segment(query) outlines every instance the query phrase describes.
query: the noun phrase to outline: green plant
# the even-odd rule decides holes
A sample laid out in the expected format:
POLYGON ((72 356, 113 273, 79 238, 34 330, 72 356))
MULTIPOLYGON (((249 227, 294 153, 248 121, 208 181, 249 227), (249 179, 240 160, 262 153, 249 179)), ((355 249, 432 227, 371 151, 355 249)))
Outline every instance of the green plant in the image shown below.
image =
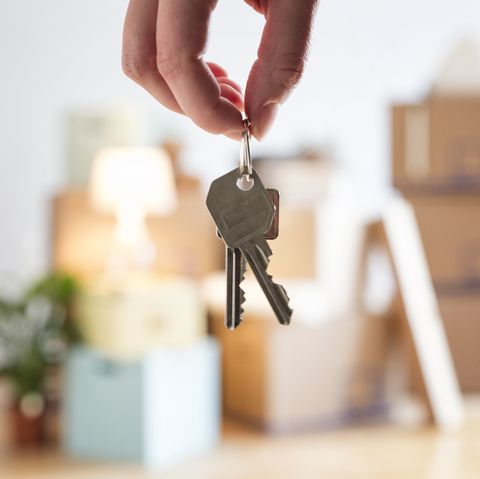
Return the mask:
POLYGON ((73 278, 67 275, 51 274, 32 285, 21 297, 15 300, 2 298, 0 293, 0 373, 10 378, 18 398, 33 392, 44 393, 45 383, 49 370, 62 362, 69 344, 80 340, 72 318, 72 312, 71 305, 77 290, 77 286, 73 278))

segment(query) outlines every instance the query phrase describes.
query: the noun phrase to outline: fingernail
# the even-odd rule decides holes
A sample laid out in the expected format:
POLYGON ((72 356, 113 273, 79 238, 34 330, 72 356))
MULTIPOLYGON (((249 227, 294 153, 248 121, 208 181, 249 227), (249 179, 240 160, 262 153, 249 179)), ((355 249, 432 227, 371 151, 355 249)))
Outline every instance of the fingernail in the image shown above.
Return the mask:
POLYGON ((275 102, 272 102, 265 105, 261 111, 258 121, 254 126, 254 136, 259 140, 263 138, 267 134, 271 127, 276 116, 279 104, 275 102))

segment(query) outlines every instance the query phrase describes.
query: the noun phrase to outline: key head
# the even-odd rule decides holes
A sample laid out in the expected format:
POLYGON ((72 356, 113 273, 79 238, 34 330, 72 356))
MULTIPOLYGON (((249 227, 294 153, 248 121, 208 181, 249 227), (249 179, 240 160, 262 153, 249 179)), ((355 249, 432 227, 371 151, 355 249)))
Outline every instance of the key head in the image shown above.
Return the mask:
MULTIPOLYGON (((277 238, 279 234, 279 194, 278 190, 270 188, 266 188, 274 204, 275 208, 275 212, 273 220, 270 228, 265 236, 267 240, 273 240, 277 238)), ((217 227, 216 231, 216 235, 219 239, 223 239, 217 227)))
POLYGON ((213 181, 208 192, 206 203, 220 233, 226 244, 233 248, 238 247, 251 239, 261 235, 265 235, 270 229, 275 213, 275 206, 270 195, 263 185, 256 171, 252 170, 253 186, 249 191, 244 191, 237 187, 237 180, 240 174, 237 168, 213 181))

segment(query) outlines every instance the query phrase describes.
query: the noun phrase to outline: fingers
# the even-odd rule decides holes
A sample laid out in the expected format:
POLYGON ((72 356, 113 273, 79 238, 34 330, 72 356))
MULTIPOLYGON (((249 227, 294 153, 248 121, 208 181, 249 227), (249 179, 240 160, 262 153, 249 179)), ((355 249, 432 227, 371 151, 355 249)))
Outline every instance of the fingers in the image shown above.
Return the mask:
POLYGON ((239 84, 229 78, 227 72, 220 66, 216 64, 211 62, 207 62, 207 64, 214 75, 220 87, 221 92, 221 96, 229 100, 242 111, 243 111, 244 106, 242 89, 239 84))
POLYGON ((241 94, 237 90, 233 88, 229 85, 224 83, 219 83, 221 96, 229 101, 236 106, 238 110, 243 110, 243 98, 241 94))
POLYGON ((217 77, 216 79, 219 84, 223 84, 221 83, 227 84, 237 91, 240 95, 242 94, 242 90, 239 84, 235 82, 229 78, 228 77, 220 76, 221 77, 217 77))
POLYGON ((259 140, 266 134, 274 119, 279 104, 285 101, 301 77, 306 60, 312 22, 316 5, 316 0, 276 0, 267 2, 265 7, 266 23, 258 52, 258 57, 253 66, 248 79, 245 96, 245 105, 246 113, 252 122, 254 134, 259 140))
POLYGON ((202 56, 206 43, 210 14, 216 4, 216 0, 163 0, 158 3, 156 41, 157 50, 156 59, 157 69, 167 84, 182 111, 200 127, 212 133, 233 134, 242 130, 242 117, 239 107, 234 104, 239 102, 234 88, 228 83, 218 84, 214 74, 222 74, 226 77, 225 71, 217 66, 208 65, 203 61, 202 56))
POLYGON ((207 62, 207 64, 214 75, 216 77, 227 77, 228 75, 226 71, 219 65, 215 63, 211 62, 207 62))
POLYGON ((130 0, 125 21, 123 39, 123 45, 122 64, 125 74, 148 91, 162 104, 175 112, 182 113, 181 108, 167 84, 158 71, 156 64, 156 23, 158 0, 130 0))

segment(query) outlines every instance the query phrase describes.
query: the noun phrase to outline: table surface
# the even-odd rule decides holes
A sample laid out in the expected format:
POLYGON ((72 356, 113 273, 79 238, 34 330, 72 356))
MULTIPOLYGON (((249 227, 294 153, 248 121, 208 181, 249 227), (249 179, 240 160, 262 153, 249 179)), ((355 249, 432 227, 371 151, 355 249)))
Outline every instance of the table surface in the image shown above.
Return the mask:
POLYGON ((211 453, 159 473, 146 472, 139 465, 123 464, 103 464, 74 461, 64 457, 57 451, 53 450, 10 453, 0 458, 0 479, 153 479, 157 478, 168 479, 305 479, 324 477, 330 479, 355 479, 359 478, 378 479, 478 479, 480 475, 480 419, 470 419, 459 431, 440 432, 431 427, 405 427, 381 425, 298 435, 268 436, 231 424, 226 425, 221 444, 211 453))

